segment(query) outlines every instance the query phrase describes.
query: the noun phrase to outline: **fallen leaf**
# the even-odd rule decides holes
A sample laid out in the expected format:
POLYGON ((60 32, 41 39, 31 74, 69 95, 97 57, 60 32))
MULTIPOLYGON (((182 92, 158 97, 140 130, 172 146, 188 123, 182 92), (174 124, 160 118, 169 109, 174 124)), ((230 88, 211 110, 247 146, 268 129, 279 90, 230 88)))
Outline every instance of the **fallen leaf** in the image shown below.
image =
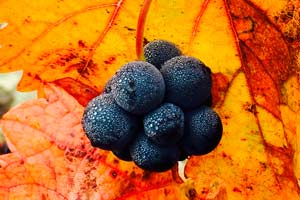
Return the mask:
POLYGON ((135 35, 136 19, 140 6, 139 2, 133 2, 121 0, 111 1, 102 0, 98 1, 94 0, 86 2, 75 2, 70 0, 62 1, 50 0, 36 3, 29 1, 16 2, 13 0, 0 2, 0 15, 1 23, 6 25, 0 31, 1 42, 0 55, 0 72, 20 70, 23 69, 24 73, 18 89, 22 91, 26 91, 38 89, 42 91, 43 82, 50 82, 66 78, 73 79, 98 91, 102 90, 104 84, 121 65, 128 61, 135 59, 135 51, 133 47, 135 43, 135 35))
MULTIPOLYGON (((292 91, 299 85, 299 77, 295 79, 295 59, 293 55, 300 50, 292 47, 277 27, 272 18, 270 19, 262 9, 252 2, 231 0, 224 2, 219 1, 215 2, 209 1, 205 6, 209 8, 218 5, 220 14, 225 13, 229 16, 227 23, 230 28, 232 36, 235 40, 236 53, 240 58, 240 69, 233 74, 223 102, 215 108, 221 116, 224 127, 224 135, 218 148, 212 153, 202 157, 192 157, 188 162, 186 168, 186 176, 198 180, 196 190, 206 198, 209 191, 208 186, 212 184, 221 185, 226 188, 228 199, 299 199, 299 158, 298 153, 299 137, 296 131, 295 123, 299 112, 288 101, 299 103, 300 95, 292 91), (285 84, 292 81, 288 86, 285 84)), ((209 11, 205 11, 200 18, 204 21, 198 25, 201 29, 209 16, 209 11)), ((296 71, 300 68, 296 62, 296 71)), ((202 37, 196 34, 195 38, 202 37)), ((221 23, 215 19, 216 24, 221 23)))
MULTIPOLYGON (((23 91, 38 89, 42 95, 44 83, 53 82, 66 90, 84 106, 90 99, 101 92, 105 83, 118 68, 124 63, 141 57, 143 44, 154 39, 166 39, 178 44, 185 54, 195 56, 211 67, 213 74, 213 101, 216 110, 222 118, 224 129, 224 135, 218 148, 206 156, 191 157, 187 163, 185 174, 193 183, 177 184, 169 172, 164 175, 153 174, 158 187, 152 190, 138 184, 150 184, 141 178, 143 173, 130 164, 114 163, 111 155, 99 150, 90 152, 87 144, 77 137, 70 139, 74 124, 63 127, 61 120, 51 126, 53 119, 46 116, 37 103, 36 112, 30 112, 23 122, 40 112, 27 128, 31 136, 30 142, 20 127, 11 125, 4 129, 13 153, 1 157, 4 163, 14 163, 17 167, 8 172, 18 187, 8 190, 6 186, 0 193, 10 191, 10 195, 40 195, 49 187, 48 195, 64 196, 66 191, 70 192, 66 198, 78 197, 85 194, 90 197, 94 195, 113 195, 106 198, 139 198, 138 194, 147 199, 150 195, 160 195, 171 194, 178 197, 185 191, 184 196, 189 198, 214 199, 299 199, 300 162, 299 117, 300 105, 299 90, 300 86, 299 69, 300 64, 299 13, 300 6, 298 1, 226 0, 200 0, 185 1, 181 0, 163 1, 125 1, 121 0, 113 2, 101 1, 76 2, 70 1, 49 1, 37 3, 30 1, 15 2, 11 0, 0 2, 0 17, 3 21, 0 32, 1 43, 0 54, 0 71, 24 70, 24 75, 18 87, 23 91), (52 174, 62 179, 60 186, 54 186, 53 178, 46 178, 39 184, 35 185, 36 177, 26 178, 22 173, 41 171, 48 177, 52 174), (137 191, 127 193, 117 188, 132 183, 128 176, 128 167, 138 175, 134 182, 137 191), (81 169, 94 167, 91 174, 85 174, 81 170, 73 179, 65 173, 68 165, 81 169), (30 163, 37 151, 39 155, 48 152, 44 159, 33 159, 52 164, 48 168, 30 163), (109 170, 116 165, 117 172, 122 172, 118 179, 111 178, 109 170), (51 136, 42 137, 38 130, 51 131, 51 136), (85 159, 87 155, 91 155, 92 159, 98 161, 91 164, 85 159), (101 188, 91 189, 95 182, 101 188), (83 151, 87 154, 79 158, 73 155, 81 155, 83 151), (25 193, 13 191, 20 187, 25 193), (50 170, 53 165, 59 175, 50 170), (72 155, 72 162, 68 160, 68 154, 72 155)), ((22 109, 9 115, 14 121, 25 114, 22 109)), ((46 112, 65 112, 54 104, 46 112)), ((55 196, 37 196, 41 198, 50 198, 55 196)))
MULTIPOLYGON (((284 134, 290 134, 294 138, 298 138, 289 126, 285 126, 280 121, 252 102, 251 96, 248 90, 246 78, 244 74, 240 73, 231 84, 226 98, 222 107, 216 110, 221 116, 224 127, 224 134, 220 144, 213 152, 205 156, 199 157, 193 157, 188 161, 185 172, 187 176, 196 180, 196 189, 201 195, 201 191, 209 192, 208 187, 212 184, 221 185, 226 188, 228 199, 299 199, 298 191, 297 178, 294 172, 295 168, 293 162, 296 151, 295 142, 288 144, 284 134), (267 136, 270 140, 266 141, 267 136)), ((281 107, 292 113, 288 107, 281 107)))
POLYGON ((121 161, 108 151, 93 148, 82 130, 81 121, 81 117, 83 113, 83 107, 71 96, 62 89, 51 85, 45 88, 46 99, 43 98, 27 102, 8 112, 1 121, 1 127, 2 127, 10 149, 12 153, 0 156, 0 199, 23 199, 26 197, 32 199, 133 199, 142 196, 145 198, 149 198, 153 195, 160 199, 188 199, 186 193, 194 188, 189 184, 181 184, 171 170, 163 173, 153 173, 141 170, 131 162, 127 162, 121 161))

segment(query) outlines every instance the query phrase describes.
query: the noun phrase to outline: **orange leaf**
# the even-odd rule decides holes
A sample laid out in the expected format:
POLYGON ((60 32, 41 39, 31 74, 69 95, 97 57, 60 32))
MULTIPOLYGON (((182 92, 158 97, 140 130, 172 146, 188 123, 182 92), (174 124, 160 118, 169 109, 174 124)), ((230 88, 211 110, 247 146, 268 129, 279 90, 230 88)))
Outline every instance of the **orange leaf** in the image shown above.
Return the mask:
MULTIPOLYGON (((299 138, 294 124, 298 111, 288 105, 287 98, 299 103, 300 95, 291 92, 294 86, 298 87, 299 80, 289 80, 289 75, 293 73, 292 65, 294 58, 292 54, 300 50, 290 48, 290 44, 282 34, 278 27, 257 4, 262 6, 262 1, 255 4, 249 1, 241 1, 231 0, 222 2, 207 1, 205 13, 201 13, 202 24, 198 24, 201 29, 208 22, 210 14, 208 9, 218 5, 219 11, 214 11, 228 15, 227 23, 231 30, 230 34, 235 40, 236 51, 240 58, 241 68, 229 77, 230 83, 223 102, 216 109, 222 117, 224 128, 224 136, 218 148, 211 154, 201 157, 193 157, 187 162, 186 176, 199 180, 195 186, 198 192, 203 191, 203 197, 206 199, 209 185, 220 185, 226 189, 228 199, 299 199, 299 157, 298 152, 299 138), (284 81, 291 81, 293 85, 285 86, 284 81)), ((216 19, 214 23, 219 24, 221 20, 216 19)), ((196 33, 195 38, 204 37, 196 33)), ((207 55, 214 53, 208 51, 207 55)), ((216 80, 221 80, 220 75, 216 80)))
MULTIPOLYGON (((23 1, 17 3, 12 0, 0 2, 0 18, 4 22, 0 31, 1 44, 0 53, 0 71, 24 69, 24 75, 19 85, 20 90, 43 89, 43 83, 54 82, 65 89, 83 105, 100 92, 108 79, 125 62, 141 57, 143 43, 155 39, 166 39, 178 44, 185 54, 194 56, 204 61, 213 71, 213 100, 216 110, 221 115, 224 126, 224 136, 221 143, 215 151, 203 157, 193 157, 188 161, 185 172, 186 176, 194 181, 196 190, 189 190, 198 197, 206 199, 299 199, 300 162, 299 137, 300 87, 299 70, 300 34, 299 13, 300 5, 297 1, 253 0, 195 0, 153 1, 149 0, 109 2, 105 0, 81 2, 48 0, 43 2, 23 1)), ((68 139, 76 126, 70 122, 63 129, 59 115, 55 120, 42 113, 37 115, 42 99, 35 102, 37 111, 28 113, 21 110, 13 111, 9 115, 13 120, 4 120, 3 125, 13 153, 2 157, 4 163, 13 163, 18 166, 9 173, 19 175, 13 180, 20 180, 18 187, 33 188, 28 191, 46 190, 39 185, 58 191, 57 187, 53 189, 51 181, 37 185, 23 183, 36 181, 35 177, 29 179, 19 174, 36 170, 43 171, 46 177, 50 177, 53 172, 45 170, 42 166, 31 167, 31 156, 47 153, 47 162, 60 174, 54 176, 66 178, 61 182, 73 190, 65 189, 58 194, 49 190, 48 195, 61 195, 66 191, 73 195, 79 190, 90 196, 111 191, 112 178, 104 175, 110 173, 111 168, 119 169, 115 189, 111 198, 140 198, 136 195, 165 194, 181 194, 181 186, 174 182, 171 174, 153 174, 153 181, 160 180, 156 190, 146 190, 147 186, 138 186, 138 191, 124 193, 118 186, 132 183, 128 174, 128 167, 138 175, 133 184, 150 184, 142 179, 142 172, 130 164, 121 162, 114 163, 112 155, 96 150, 90 152, 90 147, 81 138, 68 139), (73 183, 72 175, 63 176, 69 164, 83 168, 93 166, 93 175, 84 175, 81 171, 73 183), (14 124, 23 115, 28 118, 21 118, 25 122, 35 116, 39 116, 30 121, 30 126, 26 126, 26 134, 32 135, 30 143, 23 131, 14 124), (83 181, 94 176, 100 185, 107 184, 108 188, 92 189, 83 181), (98 162, 89 165, 85 158, 89 155, 98 162), (80 157, 72 156, 72 163, 67 158, 73 151, 75 155, 87 154, 80 157), (45 137, 41 137, 40 131, 53 131, 45 137), (48 158, 48 149, 55 155, 48 158)), ((61 107, 54 106, 46 111, 51 113, 64 111, 61 107)), ((50 94, 61 93, 61 89, 52 86, 45 91, 58 91, 50 94)), ((11 175, 2 179, 10 182, 11 175)), ((3 191, 10 191, 7 186, 3 191)))
POLYGON ((171 171, 160 173, 152 173, 144 171, 135 166, 132 162, 124 162, 119 160, 107 151, 100 150, 92 147, 89 141, 83 132, 81 125, 81 118, 83 111, 83 107, 71 96, 61 89, 52 85, 45 87, 46 99, 40 99, 31 101, 23 104, 7 113, 1 121, 1 125, 12 153, 0 156, 0 198, 23 199, 26 197, 32 199, 127 199, 133 199, 139 196, 150 198, 150 195, 154 195, 161 199, 169 198, 172 199, 187 199, 186 193, 194 188, 186 184, 181 184, 175 179, 171 171))
POLYGON ((58 1, 50 0, 42 2, 20 1, 9 0, 0 2, 0 13, 1 23, 5 24, 0 31, 1 42, 0 55, 0 71, 12 71, 22 69, 24 70, 24 75, 19 85, 19 89, 23 91, 38 89, 42 90, 42 82, 51 82, 60 79, 67 78, 71 78, 93 88, 97 91, 101 91, 104 84, 120 65, 127 61, 135 59, 134 41, 136 21, 136 16, 139 10, 139 2, 133 2, 121 0, 111 1, 91 1, 75 2, 70 0, 64 1, 58 1))

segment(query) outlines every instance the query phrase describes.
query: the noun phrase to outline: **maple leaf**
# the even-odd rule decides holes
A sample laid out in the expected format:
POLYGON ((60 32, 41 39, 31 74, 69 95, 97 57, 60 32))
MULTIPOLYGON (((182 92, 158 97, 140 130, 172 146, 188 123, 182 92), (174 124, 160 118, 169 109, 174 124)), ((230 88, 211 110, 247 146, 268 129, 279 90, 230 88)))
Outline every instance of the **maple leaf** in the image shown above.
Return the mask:
MULTIPOLYGON (((230 29, 230 35, 235 41, 236 52, 240 60, 240 68, 231 74, 225 74, 230 81, 223 101, 216 108, 221 116, 224 124, 224 136, 219 146, 214 153, 200 158, 195 156, 189 160, 186 167, 186 176, 201 180, 196 187, 198 192, 202 190, 204 194, 209 191, 207 184, 223 185, 226 189, 228 199, 239 199, 243 198, 252 199, 299 199, 299 160, 297 142, 293 139, 298 137, 294 123, 298 110, 288 103, 286 94, 294 102, 299 102, 300 98, 299 94, 289 92, 299 85, 299 80, 289 77, 293 73, 292 66, 295 59, 291 52, 300 50, 295 48, 291 51, 289 44, 276 25, 259 6, 249 1, 239 1, 231 0, 226 2, 218 1, 214 2, 208 1, 203 5, 207 9, 199 12, 199 21, 204 20, 211 7, 219 7, 218 13, 228 15, 226 24, 230 29), (289 88, 284 84, 291 81, 289 88), (215 177, 214 181, 211 177, 215 177)), ((202 23, 194 26, 201 29, 202 23)), ((193 37, 200 37, 197 32, 193 37)))
MULTIPOLYGON (((6 170, 2 179, 9 185, 1 187, 0 194, 19 195, 20 198, 32 194, 38 197, 75 198, 85 194, 90 197, 107 194, 109 198, 136 198, 142 194, 144 199, 154 195, 173 194, 178 197, 187 191, 191 197, 207 199, 300 199, 298 181, 300 177, 299 126, 300 96, 299 70, 300 34, 299 15, 300 4, 295 1, 225 0, 158 1, 142 0, 133 2, 121 0, 113 2, 99 1, 78 2, 49 0, 41 3, 23 1, 16 3, 10 0, 0 2, 0 18, 5 22, 0 31, 0 38, 6 38, 1 42, 0 55, 0 71, 24 70, 24 75, 19 85, 19 89, 25 91, 39 88, 41 97, 53 89, 47 97, 56 96, 62 94, 75 104, 75 100, 61 90, 52 86, 44 91, 44 83, 54 82, 67 91, 85 106, 89 99, 100 93, 105 83, 118 68, 126 62, 136 59, 134 46, 136 42, 137 57, 141 57, 143 43, 155 39, 166 39, 178 44, 185 54, 194 56, 202 60, 213 70, 213 100, 215 108, 222 118, 224 126, 224 135, 218 148, 206 156, 189 158, 184 174, 194 182, 196 188, 175 182, 170 173, 154 174, 153 182, 142 180, 143 172, 137 169, 131 164, 121 162, 115 163, 112 155, 100 150, 92 150, 86 139, 70 139, 74 125, 52 124, 42 111, 30 124, 28 134, 24 134, 20 126, 6 126, 7 119, 1 122, 13 153, 1 156, 6 170), (39 177, 33 176, 37 170, 44 173, 46 178, 37 182, 39 177), (47 138, 43 138, 38 130, 50 131, 47 138), (122 174, 113 179, 110 173, 112 169, 122 174), (130 170, 139 178, 132 180, 128 175, 130 170), (85 159, 87 155, 92 155, 94 162, 90 163, 85 159), (71 171, 80 165, 78 174, 71 171), (147 189, 149 185, 158 186, 153 190, 147 189), (125 192, 120 187, 129 184, 125 192), (57 175, 62 181, 53 181, 57 175), (96 189, 92 187, 95 182, 99 185, 96 189), (84 174, 84 168, 92 173, 84 174), (30 132, 32 142, 27 140, 30 132), (74 162, 68 160, 69 153, 71 157, 74 162), (65 169, 69 164, 72 169, 65 169), (46 191, 48 196, 41 195, 46 191), (112 182, 117 185, 112 187, 112 182)), ((34 116, 34 107, 49 98, 32 103, 24 121, 34 116)), ((14 119, 23 115, 25 111, 16 109, 7 115, 14 119)), ((57 97, 63 106, 67 102, 57 97)), ((55 105, 49 112, 57 112, 55 105)))
POLYGON ((34 199, 134 199, 137 197, 149 198, 153 195, 160 199, 170 198, 171 199, 188 199, 193 190, 192 184, 184 184, 178 177, 174 179, 174 175, 171 170, 163 173, 153 173, 141 170, 131 162, 119 161, 112 153, 92 147, 89 141, 82 130, 81 119, 83 112, 83 108, 75 99, 62 89, 50 84, 45 89, 46 99, 33 100, 23 104, 7 113, 0 122, 9 146, 12 153, 0 156, 0 199, 22 199, 26 197, 34 199))

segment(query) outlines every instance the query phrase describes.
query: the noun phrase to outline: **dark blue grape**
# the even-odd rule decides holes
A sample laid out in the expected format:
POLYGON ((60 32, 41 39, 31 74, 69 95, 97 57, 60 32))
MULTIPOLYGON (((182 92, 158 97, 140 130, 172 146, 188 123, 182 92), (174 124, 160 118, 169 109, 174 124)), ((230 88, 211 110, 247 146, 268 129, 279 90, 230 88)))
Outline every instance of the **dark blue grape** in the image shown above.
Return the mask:
POLYGON ((121 149, 129 143, 133 138, 136 132, 137 128, 137 119, 133 116, 122 109, 115 103, 113 98, 111 94, 105 94, 105 93, 98 96, 90 101, 85 109, 83 116, 82 121, 83 128, 87 136, 90 140, 92 145, 99 148, 109 150, 116 150, 121 149))
POLYGON ((125 148, 118 150, 114 150, 113 153, 115 156, 124 161, 132 161, 132 159, 130 153, 129 148, 125 147, 125 148))
POLYGON ((147 114, 144 118, 144 130, 146 135, 153 141, 157 144, 163 146, 176 144, 182 136, 184 131, 184 114, 182 110, 177 106, 173 104, 169 103, 164 103, 159 107, 147 114))
POLYGON ((113 93, 116 103, 125 110, 133 114, 142 115, 147 113, 153 109, 157 106, 163 101, 165 90, 165 86, 163 78, 159 70, 149 63, 140 61, 134 61, 124 65, 116 74, 116 78, 114 80, 113 89, 113 93))
POLYGON ((185 152, 182 148, 179 148, 180 154, 179 152, 179 157, 178 161, 183 161, 188 158, 189 154, 185 152))
POLYGON ((179 152, 178 147, 174 145, 165 147, 162 147, 157 145, 148 138, 144 133, 140 133, 136 139, 131 145, 130 148, 130 153, 132 158, 136 165, 145 170, 160 172, 162 172, 171 169, 178 160, 179 156, 179 152))
POLYGON ((157 67, 159 69, 160 69, 162 64, 168 60, 176 56, 180 56, 181 54, 181 52, 176 45, 168 41, 164 40, 155 40, 145 45, 144 50, 144 52, 145 60, 150 63, 157 67))
POLYGON ((220 118, 216 112, 209 107, 205 106, 201 106, 201 107, 193 111, 189 112, 185 114, 185 132, 182 138, 181 143, 183 149, 187 154, 192 155, 201 155, 206 154, 212 151, 219 143, 221 139, 222 135, 222 124, 220 118))
POLYGON ((202 105, 205 105, 211 107, 212 105, 212 94, 210 94, 208 98, 204 101, 202 105))
POLYGON ((109 93, 112 92, 113 87, 116 77, 114 74, 111 78, 112 79, 109 79, 105 85, 103 92, 105 93, 109 93))
POLYGON ((212 83, 210 70, 203 63, 197 59, 193 57, 185 56, 179 56, 171 59, 164 63, 162 67, 161 72, 164 78, 166 89, 165 100, 168 102, 173 103, 179 106, 184 110, 189 110, 194 109, 198 107, 210 96, 212 83))

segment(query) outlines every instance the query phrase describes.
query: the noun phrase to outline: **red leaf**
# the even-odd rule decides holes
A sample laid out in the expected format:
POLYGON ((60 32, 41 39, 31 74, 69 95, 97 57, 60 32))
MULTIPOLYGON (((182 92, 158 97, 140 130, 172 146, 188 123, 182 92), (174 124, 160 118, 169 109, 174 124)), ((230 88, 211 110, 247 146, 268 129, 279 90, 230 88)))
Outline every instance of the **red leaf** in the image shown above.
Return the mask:
POLYGON ((120 198, 125 199, 133 199, 142 196, 146 198, 154 194, 160 198, 181 199, 186 197, 184 192, 193 189, 186 184, 181 185, 178 181, 178 177, 174 176, 171 170, 163 173, 152 173, 144 171, 135 166, 132 162, 124 162, 119 160, 107 151, 100 150, 92 147, 89 141, 83 132, 81 124, 81 119, 83 112, 83 107, 71 96, 61 89, 52 85, 48 85, 45 89, 46 98, 31 101, 19 106, 7 113, 1 121, 1 125, 12 153, 0 156, 0 198, 8 197, 12 199, 20 197, 27 197, 31 199, 112 199, 120 198))

